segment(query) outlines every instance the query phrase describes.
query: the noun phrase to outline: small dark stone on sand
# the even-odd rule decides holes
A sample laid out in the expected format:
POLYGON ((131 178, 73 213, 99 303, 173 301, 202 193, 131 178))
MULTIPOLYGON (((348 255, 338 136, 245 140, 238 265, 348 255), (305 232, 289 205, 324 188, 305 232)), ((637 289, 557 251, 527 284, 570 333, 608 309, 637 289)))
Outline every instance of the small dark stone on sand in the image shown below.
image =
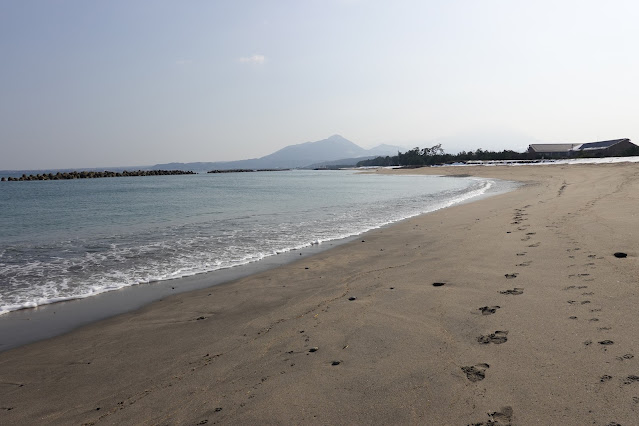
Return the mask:
POLYGON ((349 301, 353 301, 357 299, 356 297, 352 296, 348 298, 349 301))
POLYGON ((627 256, 627 254, 622 252, 618 252, 614 253, 614 255, 616 258, 626 258, 627 256))
POLYGON ((603 375, 602 377, 601 375, 600 382, 602 382, 603 383, 608 381, 612 379, 612 376, 608 375, 603 375))
POLYGON ((604 340, 597 342, 602 345, 611 345, 615 343, 611 340, 604 340))
POLYGON ((100 409, 100 407, 98 407, 97 406, 96 411, 99 411, 100 409))
POLYGON ((340 365, 341 363, 341 361, 332 361, 331 365, 334 366, 340 365))
POLYGON ((312 352, 311 353, 318 351, 319 348, 317 347, 314 347, 310 348, 308 352, 312 352))
POLYGON ((577 317, 575 316, 570 316, 569 319, 577 319, 577 317))
POLYGON ((437 287, 445 285, 445 283, 441 282, 436 282, 432 284, 433 286, 437 287))
POLYGON ((507 279, 511 279, 516 278, 518 274, 517 273, 514 273, 510 274, 505 274, 505 276, 507 279))
POLYGON ((203 320, 207 318, 203 316, 202 316, 199 317, 195 320, 203 320))
POLYGON ((305 270, 308 270, 309 268, 310 267, 305 267, 305 270))
POLYGON ((391 290, 394 290, 394 287, 390 287, 391 290))
POLYGON ((222 407, 217 407, 216 409, 215 407, 215 412, 219 412, 222 411, 222 407))

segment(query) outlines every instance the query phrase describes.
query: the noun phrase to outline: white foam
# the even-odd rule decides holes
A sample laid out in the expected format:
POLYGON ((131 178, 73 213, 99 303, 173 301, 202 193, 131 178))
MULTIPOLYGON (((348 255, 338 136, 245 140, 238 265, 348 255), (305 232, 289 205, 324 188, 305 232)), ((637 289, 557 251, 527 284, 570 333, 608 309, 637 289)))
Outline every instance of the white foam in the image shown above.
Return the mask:
MULTIPOLYGON (((303 223, 295 222, 279 224, 276 229, 262 231, 262 235, 245 235, 244 231, 232 230, 216 235, 202 235, 197 233, 197 225, 193 225, 195 235, 177 239, 173 241, 157 241, 135 246, 130 242, 121 244, 116 242, 105 243, 103 251, 92 251, 66 259, 58 257, 47 263, 38 260, 22 265, 5 265, 0 268, 0 275, 10 277, 31 275, 48 277, 45 283, 34 288, 28 288, 18 280, 9 279, 9 290, 0 296, 0 315, 15 310, 75 299, 80 299, 130 286, 185 277, 243 265, 261 260, 267 257, 350 237, 425 213, 431 212, 455 205, 484 195, 495 186, 495 181, 475 178, 465 178, 473 182, 469 188, 446 191, 420 200, 409 198, 401 201, 403 208, 398 210, 395 205, 381 205, 373 214, 368 211, 358 210, 358 206, 338 212, 330 212, 321 226, 313 228, 315 222, 303 223), (69 272, 70 267, 78 267, 78 278, 69 272), (259 241, 262 246, 252 247, 250 241, 259 241), (221 246, 224 251, 215 251, 210 248, 221 246), (144 263, 135 263, 140 259, 145 259, 144 263)), ((179 228, 166 234, 168 239, 175 235, 183 235, 179 228)), ((74 241, 68 241, 69 247, 64 250, 77 251, 74 241)))

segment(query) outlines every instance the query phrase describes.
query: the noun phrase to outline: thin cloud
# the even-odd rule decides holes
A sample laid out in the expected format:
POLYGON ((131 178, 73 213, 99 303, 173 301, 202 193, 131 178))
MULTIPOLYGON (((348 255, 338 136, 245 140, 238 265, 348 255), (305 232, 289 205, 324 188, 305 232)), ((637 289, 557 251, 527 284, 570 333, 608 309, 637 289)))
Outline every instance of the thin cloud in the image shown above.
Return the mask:
POLYGON ((256 55, 258 54, 247 57, 242 57, 238 60, 242 63, 255 64, 260 65, 265 63, 266 59, 264 55, 256 55))

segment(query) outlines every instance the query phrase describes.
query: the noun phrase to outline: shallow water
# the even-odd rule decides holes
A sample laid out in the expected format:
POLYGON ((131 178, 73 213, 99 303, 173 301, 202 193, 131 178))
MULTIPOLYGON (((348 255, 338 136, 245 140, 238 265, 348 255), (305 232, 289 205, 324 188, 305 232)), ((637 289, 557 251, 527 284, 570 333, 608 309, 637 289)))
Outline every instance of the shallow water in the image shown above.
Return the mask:
POLYGON ((272 255, 354 235, 419 214, 439 209, 489 193, 508 189, 508 183, 487 179, 426 176, 383 176, 345 171, 288 171, 274 172, 90 179, 66 181, 4 182, 0 185, 0 314, 27 307, 33 307, 57 301, 82 298, 121 288, 228 268, 256 261, 272 255))

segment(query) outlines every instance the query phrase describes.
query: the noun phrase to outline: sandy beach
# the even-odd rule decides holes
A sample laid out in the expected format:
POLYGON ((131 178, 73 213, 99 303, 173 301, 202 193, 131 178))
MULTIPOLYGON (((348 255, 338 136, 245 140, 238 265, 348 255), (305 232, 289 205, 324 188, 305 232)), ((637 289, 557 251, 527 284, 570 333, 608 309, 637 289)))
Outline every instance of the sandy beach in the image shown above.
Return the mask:
POLYGON ((639 167, 630 163, 596 165, 438 168, 376 172, 383 173, 465 174, 524 182, 516 191, 428 214, 365 234, 355 241, 237 281, 164 299, 139 310, 89 325, 62 336, 0 353, 0 424, 263 424, 586 425, 634 425, 639 417, 639 325, 635 314, 639 304, 637 219, 639 167))

